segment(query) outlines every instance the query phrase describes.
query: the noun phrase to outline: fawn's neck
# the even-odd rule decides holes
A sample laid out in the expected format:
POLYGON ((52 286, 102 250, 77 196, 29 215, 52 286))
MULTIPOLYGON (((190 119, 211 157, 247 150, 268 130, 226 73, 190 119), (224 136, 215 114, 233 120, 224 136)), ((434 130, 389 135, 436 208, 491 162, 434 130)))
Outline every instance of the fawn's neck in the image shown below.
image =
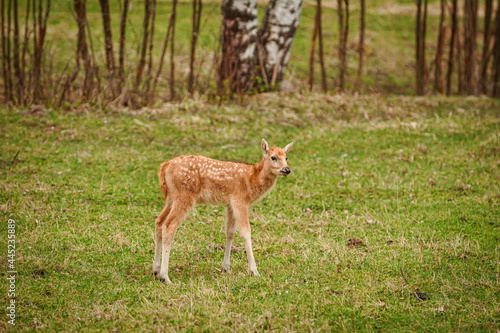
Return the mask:
POLYGON ((277 176, 272 173, 269 165, 266 165, 264 157, 262 160, 253 166, 251 177, 250 176, 251 194, 252 202, 258 199, 274 186, 276 182, 277 176))

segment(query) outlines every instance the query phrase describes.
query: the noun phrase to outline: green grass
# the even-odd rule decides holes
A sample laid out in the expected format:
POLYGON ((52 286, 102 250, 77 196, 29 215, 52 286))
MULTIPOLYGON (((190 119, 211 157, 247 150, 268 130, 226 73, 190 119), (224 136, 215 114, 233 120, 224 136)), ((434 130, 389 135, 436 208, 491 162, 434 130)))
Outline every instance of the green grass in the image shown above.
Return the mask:
MULTIPOLYGON (((39 117, 4 108, 0 110, 0 208, 1 304, 7 304, 7 220, 17 221, 17 331, 28 331, 38 327, 51 331, 107 330, 132 331, 250 331, 273 330, 304 331, 478 331, 493 332, 500 329, 499 195, 500 161, 499 101, 480 98, 465 99, 311 95, 291 97, 263 94, 234 105, 216 107, 194 100, 150 110, 132 111, 93 110, 93 114, 51 111, 39 117), (177 231, 169 270, 173 285, 166 286, 152 278, 154 220, 163 207, 156 171, 163 161, 180 154, 199 154, 218 159, 257 162, 261 156, 260 141, 264 136, 272 146, 296 141, 288 160, 293 174, 279 179, 276 188, 252 208, 250 216, 255 256, 261 277, 249 277, 245 252, 241 251, 232 255, 232 272, 226 275, 219 273, 224 253, 211 246, 225 243, 223 208, 216 206, 197 206, 177 231), (358 238, 367 246, 354 249, 346 245, 350 238, 358 238), (415 297, 416 290, 431 297, 423 302, 415 297)), ((0 329, 11 329, 4 311, 0 316, 0 329)), ((233 244, 243 246, 239 235, 233 244)))

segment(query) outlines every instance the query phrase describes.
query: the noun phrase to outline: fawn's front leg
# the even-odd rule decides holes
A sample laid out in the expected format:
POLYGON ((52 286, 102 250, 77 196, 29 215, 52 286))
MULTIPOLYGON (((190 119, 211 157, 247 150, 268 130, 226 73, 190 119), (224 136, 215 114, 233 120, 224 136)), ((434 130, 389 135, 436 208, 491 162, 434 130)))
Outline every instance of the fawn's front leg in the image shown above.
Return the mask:
POLYGON ((234 216, 234 212, 229 205, 226 210, 226 236, 227 238, 226 243, 224 260, 222 266, 222 272, 230 272, 230 259, 232 243, 235 236, 236 230, 236 221, 234 216))
POLYGON ((234 213, 235 217, 240 229, 240 233, 244 241, 249 265, 250 274, 255 276, 259 276, 259 275, 253 253, 251 239, 251 232, 250 225, 248 219, 248 205, 241 204, 237 204, 232 206, 234 213))

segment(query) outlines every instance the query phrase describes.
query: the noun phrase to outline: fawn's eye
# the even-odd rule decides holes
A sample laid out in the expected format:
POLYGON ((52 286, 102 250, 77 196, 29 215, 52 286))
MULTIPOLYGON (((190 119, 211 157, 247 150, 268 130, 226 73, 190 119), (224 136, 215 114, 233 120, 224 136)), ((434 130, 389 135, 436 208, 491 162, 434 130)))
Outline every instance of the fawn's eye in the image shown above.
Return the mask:
POLYGON ((286 159, 287 160, 288 160, 287 156, 286 159))
POLYGON ((271 158, 274 162, 275 161, 277 160, 276 156, 272 156, 271 158))

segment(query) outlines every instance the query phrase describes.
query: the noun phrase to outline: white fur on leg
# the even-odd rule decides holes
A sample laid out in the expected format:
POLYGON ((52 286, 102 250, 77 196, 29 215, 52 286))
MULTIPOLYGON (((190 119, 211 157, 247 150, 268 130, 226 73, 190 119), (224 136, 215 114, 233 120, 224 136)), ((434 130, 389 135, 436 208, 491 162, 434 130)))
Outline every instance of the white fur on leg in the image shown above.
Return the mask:
POLYGON ((245 248, 247 253, 247 257, 249 265, 250 274, 254 276, 259 276, 259 274, 257 270, 257 266, 254 257, 252 247, 250 231, 242 234, 243 240, 244 238, 245 248))
POLYGON ((161 281, 166 283, 167 284, 171 284, 171 282, 168 276, 169 257, 170 253, 170 246, 167 245, 163 251, 162 255, 162 259, 160 272, 157 276, 157 278, 161 281))
POLYGON ((230 259, 232 243, 234 239, 236 232, 236 222, 233 209, 229 205, 226 209, 226 243, 224 260, 222 266, 222 272, 230 272, 230 259))
POLYGON ((162 242, 160 237, 159 236, 156 240, 155 254, 153 266, 153 274, 156 275, 160 272, 161 265, 162 247, 162 242))
POLYGON ((224 260, 222 266, 222 272, 230 272, 230 259, 232 243, 235 235, 234 233, 227 235, 227 239, 226 243, 224 260))

